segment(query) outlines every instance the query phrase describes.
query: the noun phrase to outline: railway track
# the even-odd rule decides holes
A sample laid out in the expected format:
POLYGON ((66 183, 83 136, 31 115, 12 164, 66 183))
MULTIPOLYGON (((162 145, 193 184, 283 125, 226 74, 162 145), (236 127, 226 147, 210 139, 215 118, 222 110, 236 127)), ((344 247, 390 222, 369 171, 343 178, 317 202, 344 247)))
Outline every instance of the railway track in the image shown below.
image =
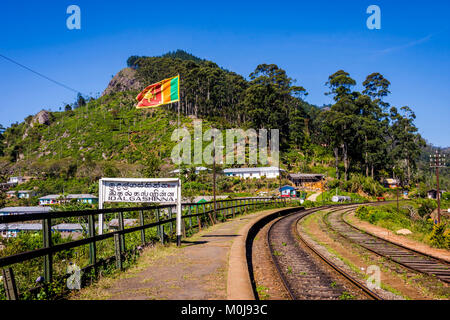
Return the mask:
POLYGON ((329 299, 333 300, 342 299, 348 293, 345 287, 349 286, 363 296, 369 299, 381 299, 380 297, 361 284, 314 249, 299 235, 296 228, 298 221, 312 213, 329 208, 330 207, 326 206, 291 214, 282 218, 272 224, 267 233, 267 239, 273 261, 281 279, 292 300, 306 299, 309 300, 322 300, 329 299), (335 280, 337 278, 344 281, 346 286, 338 285, 335 280))
POLYGON ((344 214, 353 210, 337 210, 329 213, 325 218, 330 228, 337 232, 344 237, 364 248, 378 255, 386 258, 411 270, 433 276, 446 283, 450 283, 450 264, 447 262, 396 244, 367 233, 353 226, 344 220, 344 214))

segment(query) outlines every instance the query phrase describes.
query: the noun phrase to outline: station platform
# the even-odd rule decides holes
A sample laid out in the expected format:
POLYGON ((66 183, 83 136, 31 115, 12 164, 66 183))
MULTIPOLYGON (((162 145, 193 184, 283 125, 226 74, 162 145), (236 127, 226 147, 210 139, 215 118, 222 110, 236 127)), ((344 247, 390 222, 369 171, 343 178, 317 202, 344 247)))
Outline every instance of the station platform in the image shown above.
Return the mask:
POLYGON ((158 245, 154 247, 145 249, 134 266, 112 278, 105 277, 89 287, 81 289, 72 299, 135 300, 225 300, 254 299, 253 293, 249 279, 245 253, 245 246, 246 236, 251 226, 262 218, 286 208, 280 208, 261 211, 243 216, 209 227, 187 239, 183 239, 181 248, 172 243, 166 246, 158 245))

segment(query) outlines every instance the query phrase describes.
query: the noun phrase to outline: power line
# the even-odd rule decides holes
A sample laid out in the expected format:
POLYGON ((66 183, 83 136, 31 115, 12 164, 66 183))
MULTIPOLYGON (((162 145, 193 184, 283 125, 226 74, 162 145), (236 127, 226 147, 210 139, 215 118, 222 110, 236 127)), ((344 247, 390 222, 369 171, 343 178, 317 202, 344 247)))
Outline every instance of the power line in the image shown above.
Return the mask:
POLYGON ((51 79, 51 78, 44 75, 14 60, 1 54, 0 53, 0 57, 4 58, 4 59, 13 63, 41 77, 58 85, 64 88, 74 92, 77 93, 82 93, 78 90, 76 90, 58 81, 51 79))

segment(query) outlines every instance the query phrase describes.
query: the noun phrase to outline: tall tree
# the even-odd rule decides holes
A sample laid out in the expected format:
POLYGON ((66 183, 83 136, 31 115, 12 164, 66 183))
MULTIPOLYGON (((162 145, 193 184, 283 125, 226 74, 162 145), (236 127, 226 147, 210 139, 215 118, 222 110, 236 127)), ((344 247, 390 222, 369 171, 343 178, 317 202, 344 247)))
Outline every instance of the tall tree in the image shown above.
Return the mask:
POLYGON ((287 76, 286 72, 274 64, 262 64, 257 66, 254 72, 250 74, 251 81, 244 94, 243 103, 247 119, 251 119, 251 125, 255 128, 280 129, 280 148, 286 148, 290 139, 294 139, 300 146, 303 143, 302 130, 298 130, 304 125, 304 120, 300 100, 301 97, 307 94, 306 90, 302 87, 293 85, 293 80, 287 76), (290 131, 296 130, 295 134, 290 135, 290 131))
POLYGON ((407 106, 402 106, 399 111, 394 106, 390 110, 390 115, 392 123, 390 130, 390 155, 394 162, 393 171, 394 173, 403 170, 407 185, 411 182, 412 171, 416 169, 417 160, 421 152, 421 148, 426 145, 424 140, 417 132, 418 130, 414 123, 416 117, 413 111, 407 106))
POLYGON ((373 179, 375 176, 375 169, 383 169, 389 161, 388 157, 386 157, 388 130, 389 130, 389 114, 385 112, 389 105, 389 103, 383 101, 384 98, 390 94, 389 88, 390 82, 379 73, 373 73, 368 75, 363 83, 364 88, 363 93, 371 98, 373 102, 365 105, 371 107, 368 109, 364 109, 362 115, 364 118, 364 144, 366 177, 369 175, 369 168, 373 179))
POLYGON ((355 124, 357 123, 356 118, 358 115, 358 109, 354 102, 358 94, 352 91, 352 87, 356 85, 356 81, 350 77, 349 73, 339 69, 335 74, 330 75, 326 84, 329 88, 330 92, 324 93, 327 95, 332 95, 335 102, 335 104, 331 106, 330 115, 326 117, 327 121, 324 125, 329 127, 325 130, 336 132, 333 135, 334 140, 331 144, 335 155, 336 163, 336 171, 338 172, 338 148, 341 147, 344 166, 344 177, 346 181, 348 178, 350 167, 350 156, 352 144, 355 139, 355 124))
POLYGON ((4 156, 4 147, 5 149, 4 140, 4 135, 3 135, 6 129, 4 128, 2 124, 0 124, 0 156, 4 156))

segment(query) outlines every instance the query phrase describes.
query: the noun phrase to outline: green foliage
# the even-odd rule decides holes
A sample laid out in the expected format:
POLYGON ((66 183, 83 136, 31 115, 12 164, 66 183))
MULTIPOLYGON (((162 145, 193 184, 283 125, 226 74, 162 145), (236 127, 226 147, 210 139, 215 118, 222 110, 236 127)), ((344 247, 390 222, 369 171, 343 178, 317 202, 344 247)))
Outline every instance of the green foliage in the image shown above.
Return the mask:
POLYGON ((148 178, 158 177, 160 171, 161 161, 155 154, 150 154, 143 163, 144 167, 141 171, 143 177, 148 178))
POLYGON ((435 225, 431 234, 430 239, 432 245, 436 247, 446 249, 450 249, 450 235, 447 231, 446 233, 447 228, 446 224, 442 223, 441 224, 435 225))
POLYGON ((344 190, 354 193, 363 192, 371 196, 378 196, 382 194, 384 190, 380 183, 376 181, 370 177, 365 177, 361 174, 354 173, 356 174, 352 174, 350 180, 344 182, 342 186, 344 190))
POLYGON ((417 199, 416 202, 418 205, 418 214, 422 217, 423 217, 430 214, 437 208, 437 204, 435 200, 429 199, 417 199))
MULTIPOLYGON (((386 228, 394 232, 404 228, 409 229, 413 234, 409 236, 416 240, 423 242, 432 246, 439 247, 445 244, 446 239, 448 239, 448 234, 446 222, 442 223, 439 227, 434 226, 433 222, 429 219, 414 219, 411 216, 407 206, 400 208, 400 212, 398 212, 395 205, 386 205, 378 207, 362 206, 356 210, 355 214, 359 219, 364 220, 376 225, 386 228)), ((410 205, 415 206, 421 206, 411 201, 410 205)))

